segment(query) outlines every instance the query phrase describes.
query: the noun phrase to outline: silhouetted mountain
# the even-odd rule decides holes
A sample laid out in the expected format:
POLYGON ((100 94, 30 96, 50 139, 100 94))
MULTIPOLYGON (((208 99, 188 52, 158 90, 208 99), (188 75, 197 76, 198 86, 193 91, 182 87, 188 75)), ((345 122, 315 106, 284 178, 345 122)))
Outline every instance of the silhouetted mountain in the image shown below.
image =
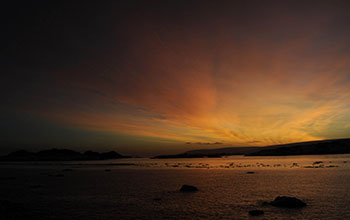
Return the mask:
POLYGON ((333 154, 343 154, 350 153, 350 139, 339 139, 335 140, 329 140, 319 141, 305 142, 295 143, 283 145, 274 145, 278 148, 270 149, 262 149, 259 151, 246 154, 248 156, 276 156, 299 155, 310 155, 333 154))
POLYGON ((93 159, 98 160, 100 157, 100 153, 92 151, 88 150, 90 151, 86 151, 83 153, 85 157, 91 158, 95 158, 93 159))
POLYGON ((87 151, 82 154, 82 153, 67 149, 48 149, 50 150, 45 150, 34 153, 23 150, 16 151, 11 153, 6 156, 0 157, 0 161, 57 161, 80 160, 105 160, 110 159, 127 158, 131 158, 128 156, 124 156, 114 151, 104 153, 100 153, 91 151, 87 151))
POLYGON ((173 155, 161 155, 153 157, 154 158, 162 159, 169 158, 191 158, 212 157, 218 157, 232 155, 241 155, 254 152, 261 150, 261 147, 229 147, 227 148, 212 149, 194 150, 188 151, 184 153, 173 155))
POLYGON ((49 149, 51 150, 46 150, 40 151, 36 153, 37 158, 41 159, 42 160, 72 160, 77 159, 82 157, 81 153, 72 150, 64 149, 49 149))
POLYGON ((115 158, 119 158, 124 157, 118 153, 114 151, 110 151, 110 152, 101 153, 101 155, 100 153, 101 159, 106 159, 115 158))
POLYGON ((213 158, 217 157, 221 157, 223 155, 217 154, 200 154, 202 153, 196 154, 188 154, 186 151, 185 153, 173 155, 160 155, 152 157, 154 159, 159 159, 182 158, 196 158, 209 157, 213 158))
POLYGON ((23 150, 19 150, 14 152, 13 152, 8 155, 8 156, 13 157, 27 157, 34 156, 34 153, 23 150))
POLYGON ((279 145, 274 145, 262 147, 234 147, 214 149, 202 150, 194 150, 188 151, 184 153, 173 155, 161 155, 153 157, 154 158, 162 159, 169 158, 190 158, 213 157, 218 157, 232 155, 260 156, 274 156, 297 155, 306 155, 329 154, 343 154, 350 153, 350 139, 336 139, 334 140, 326 140, 318 141, 302 142, 279 145))

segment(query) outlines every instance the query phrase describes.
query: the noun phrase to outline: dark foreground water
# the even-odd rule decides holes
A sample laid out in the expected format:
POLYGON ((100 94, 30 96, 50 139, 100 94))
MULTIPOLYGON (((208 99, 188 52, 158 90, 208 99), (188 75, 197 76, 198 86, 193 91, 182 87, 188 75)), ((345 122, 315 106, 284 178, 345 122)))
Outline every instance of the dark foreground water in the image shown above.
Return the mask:
POLYGON ((350 219, 350 155, 335 155, 330 156, 268 157, 251 158, 243 157, 231 157, 219 159, 187 159, 165 160, 135 159, 79 163, 75 162, 55 163, 8 163, 0 165, 0 219, 162 219, 350 219), (309 205, 301 209, 290 209, 278 208, 261 204, 265 201, 270 201, 280 195, 293 196, 303 200, 309 205), (177 190, 184 184, 196 185, 200 191, 193 193, 182 193, 177 190), (262 216, 254 217, 249 216, 248 211, 258 208, 266 213, 262 216), (248 171, 256 172, 248 175, 248 171))

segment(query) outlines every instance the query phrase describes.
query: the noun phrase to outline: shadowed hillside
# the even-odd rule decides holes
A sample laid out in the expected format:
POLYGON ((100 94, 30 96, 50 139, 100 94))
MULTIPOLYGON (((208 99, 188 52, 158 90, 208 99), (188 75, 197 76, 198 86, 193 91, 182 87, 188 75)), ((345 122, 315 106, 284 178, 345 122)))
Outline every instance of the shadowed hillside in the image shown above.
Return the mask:
POLYGON ((246 154, 248 156, 276 156, 299 155, 310 155, 333 154, 343 154, 350 153, 350 139, 339 139, 337 140, 329 140, 319 141, 307 142, 295 143, 284 145, 276 145, 274 149, 262 149, 259 151, 246 154))
POLYGON ((212 157, 218 157, 232 155, 260 156, 275 156, 298 155, 307 155, 330 154, 343 154, 350 153, 350 139, 336 139, 334 140, 326 140, 318 141, 302 142, 279 145, 274 145, 262 147, 233 147, 216 149, 202 150, 194 150, 188 151, 184 153, 173 155, 162 155, 156 156, 153 158, 189 158, 212 157))

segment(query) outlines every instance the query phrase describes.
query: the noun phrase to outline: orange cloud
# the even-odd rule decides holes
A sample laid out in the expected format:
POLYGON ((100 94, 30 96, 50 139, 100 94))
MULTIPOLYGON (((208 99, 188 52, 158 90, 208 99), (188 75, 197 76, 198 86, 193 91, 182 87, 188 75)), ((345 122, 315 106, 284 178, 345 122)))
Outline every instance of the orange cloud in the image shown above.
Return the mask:
POLYGON ((332 34, 334 23, 338 19, 322 11, 308 16, 292 16, 285 7, 286 15, 276 8, 256 16, 259 20, 238 22, 237 19, 248 19, 244 17, 235 18, 228 14, 206 17, 202 22, 195 18, 187 24, 168 26, 166 21, 162 22, 148 14, 132 14, 123 21, 128 27, 122 34, 126 47, 119 50, 111 45, 111 51, 104 56, 105 60, 99 59, 83 68, 72 70, 68 73, 54 74, 61 90, 67 95, 61 100, 57 98, 54 107, 46 107, 48 117, 62 120, 66 123, 76 126, 95 130, 116 131, 128 134, 165 138, 176 141, 191 142, 221 142, 232 145, 265 145, 326 138, 348 136, 350 120, 349 116, 350 84, 349 74, 350 55, 343 51, 348 38, 332 34), (273 16, 266 15, 271 12, 273 16))

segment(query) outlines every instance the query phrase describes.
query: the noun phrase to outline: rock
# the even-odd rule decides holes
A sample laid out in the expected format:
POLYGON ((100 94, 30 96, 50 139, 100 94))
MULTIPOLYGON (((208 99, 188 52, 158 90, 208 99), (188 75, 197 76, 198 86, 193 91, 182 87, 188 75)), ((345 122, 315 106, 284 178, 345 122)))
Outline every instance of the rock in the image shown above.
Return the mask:
POLYGON ((251 210, 250 212, 249 210, 249 215, 253 216, 257 216, 265 214, 264 213, 264 211, 260 210, 251 210))
POLYGON ((182 192, 194 192, 198 191, 197 187, 189 185, 183 185, 180 190, 182 192))
POLYGON ((153 199, 155 201, 160 201, 162 199, 158 197, 153 199))
POLYGON ((105 169, 105 172, 111 172, 111 169, 105 169))
POLYGON ((32 189, 36 189, 41 188, 44 186, 40 184, 32 184, 34 185, 30 185, 31 190, 32 189))
POLYGON ((277 196, 274 201, 270 202, 270 205, 277 207, 292 208, 298 208, 305 207, 306 205, 306 203, 294 197, 281 196, 277 196))
POLYGON ((250 171, 248 172, 246 173, 248 174, 255 174, 255 172, 250 171))
POLYGON ((69 172, 74 170, 72 169, 66 168, 68 169, 64 169, 61 171, 65 172, 69 172))

